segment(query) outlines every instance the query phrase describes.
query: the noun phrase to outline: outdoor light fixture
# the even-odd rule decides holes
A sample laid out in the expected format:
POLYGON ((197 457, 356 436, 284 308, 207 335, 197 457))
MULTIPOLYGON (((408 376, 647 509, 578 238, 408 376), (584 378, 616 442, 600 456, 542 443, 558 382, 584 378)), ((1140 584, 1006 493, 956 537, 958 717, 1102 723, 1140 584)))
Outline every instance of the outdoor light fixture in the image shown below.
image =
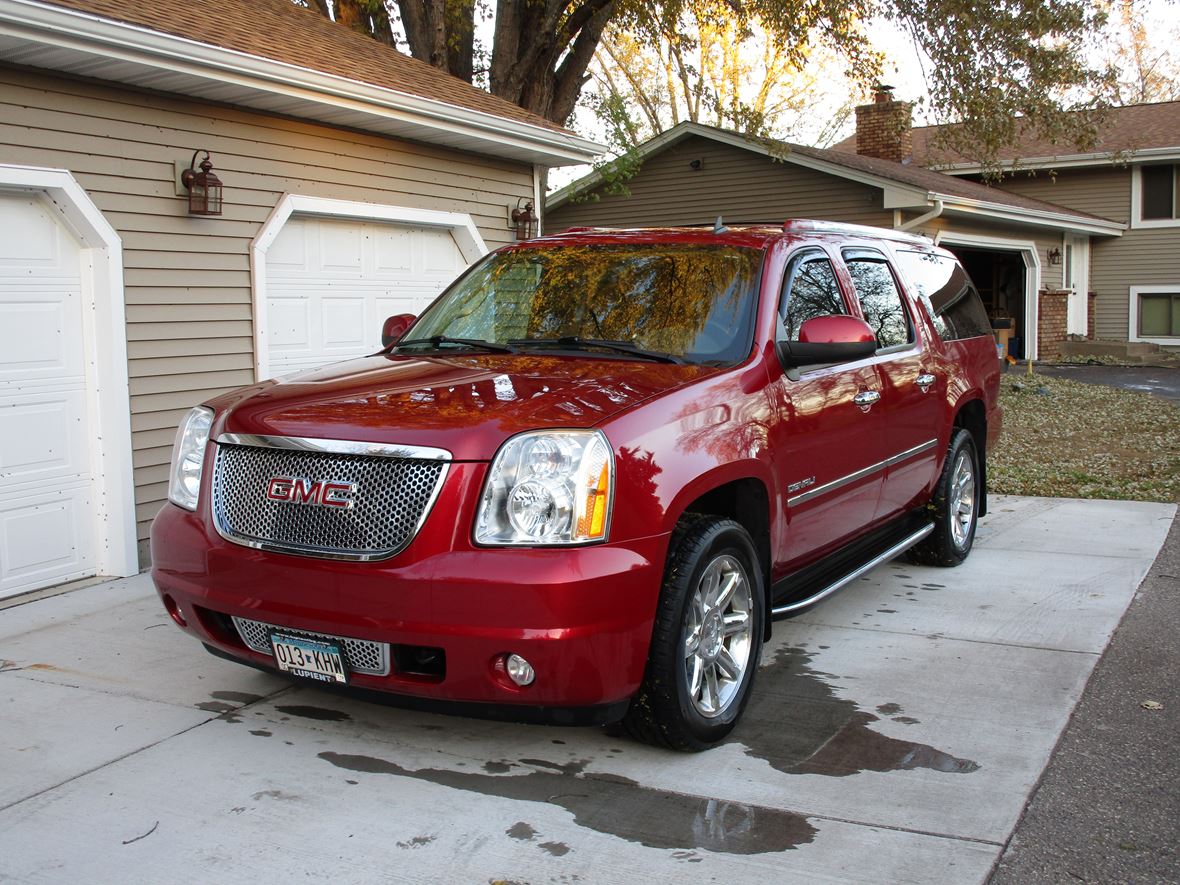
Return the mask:
POLYGON ((527 198, 519 198, 516 208, 512 209, 510 215, 516 240, 526 240, 536 236, 538 219, 534 212, 534 205, 532 200, 527 198))
POLYGON ((208 150, 197 149, 193 155, 190 167, 181 173, 181 183, 189 192, 189 211, 190 215, 217 216, 222 214, 222 181, 212 172, 213 167, 208 150), (196 171, 196 159, 201 152, 206 156, 199 165, 200 171, 196 171))
POLYGON ((1059 266, 1061 263, 1061 250, 1055 247, 1049 249, 1047 252, 1047 256, 1050 266, 1059 266))

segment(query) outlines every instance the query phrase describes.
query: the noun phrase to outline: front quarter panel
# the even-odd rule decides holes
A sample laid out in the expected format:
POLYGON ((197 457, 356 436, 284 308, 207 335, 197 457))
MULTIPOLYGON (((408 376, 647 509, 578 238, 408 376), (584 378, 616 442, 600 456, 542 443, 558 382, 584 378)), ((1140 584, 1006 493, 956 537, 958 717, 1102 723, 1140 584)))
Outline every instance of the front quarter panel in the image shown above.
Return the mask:
POLYGON ((648 403, 602 426, 615 449, 617 482, 611 536, 612 541, 670 532, 690 503, 709 490, 738 479, 756 478, 770 488, 768 427, 772 417, 766 393, 767 376, 762 360, 715 376, 648 403))

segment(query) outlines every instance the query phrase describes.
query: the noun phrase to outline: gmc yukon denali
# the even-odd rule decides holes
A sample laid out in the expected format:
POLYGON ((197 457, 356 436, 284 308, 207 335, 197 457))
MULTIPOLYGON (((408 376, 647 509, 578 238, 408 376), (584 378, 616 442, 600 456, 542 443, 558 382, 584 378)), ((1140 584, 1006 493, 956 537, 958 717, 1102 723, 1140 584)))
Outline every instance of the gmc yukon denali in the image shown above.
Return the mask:
POLYGON ((390 317, 380 353, 224 394, 190 411, 177 433, 167 503, 152 525, 152 576, 171 619, 221 657, 404 704, 519 720, 583 724, 617 722, 637 738, 680 750, 706 749, 734 729, 751 692, 771 622, 810 607, 878 564, 903 553, 922 565, 954 566, 965 560, 986 505, 985 454, 1000 432, 997 354, 979 295, 953 255, 924 238, 899 232, 810 221, 726 228, 570 231, 504 247, 476 263, 418 317, 390 317))

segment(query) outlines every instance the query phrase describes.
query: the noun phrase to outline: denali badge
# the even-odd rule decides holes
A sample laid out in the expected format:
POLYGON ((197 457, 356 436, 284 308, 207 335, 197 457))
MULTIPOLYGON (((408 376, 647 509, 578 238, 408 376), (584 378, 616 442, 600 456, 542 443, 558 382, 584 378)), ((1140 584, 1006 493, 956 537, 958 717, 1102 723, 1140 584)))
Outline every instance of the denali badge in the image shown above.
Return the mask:
POLYGON ((356 490, 356 484, 338 481, 313 480, 300 477, 272 477, 268 483, 266 496, 269 500, 304 505, 313 505, 349 509, 355 504, 351 497, 356 490))

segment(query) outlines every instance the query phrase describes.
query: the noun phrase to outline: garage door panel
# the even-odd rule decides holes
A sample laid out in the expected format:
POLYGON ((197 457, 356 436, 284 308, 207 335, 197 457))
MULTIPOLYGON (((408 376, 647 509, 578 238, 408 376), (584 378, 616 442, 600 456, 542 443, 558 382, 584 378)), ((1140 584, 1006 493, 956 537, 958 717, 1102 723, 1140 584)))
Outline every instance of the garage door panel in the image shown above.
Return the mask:
POLYGON ((82 377, 84 372, 81 320, 80 295, 76 287, 70 290, 52 289, 35 291, 24 285, 7 285, 0 280, 0 383, 17 380, 22 382, 66 376, 82 377))
POLYGON ((351 353, 371 345, 371 340, 374 336, 370 327, 372 323, 366 315, 367 299, 363 296, 341 296, 323 300, 321 318, 322 343, 326 353, 343 349, 351 353))
POLYGON ((0 199, 0 230, 5 231, 0 241, 0 276, 35 269, 42 273, 60 272, 75 276, 79 271, 78 249, 70 237, 61 227, 45 205, 38 198, 6 196, 0 199))
POLYGON ((419 314, 465 268, 466 262, 449 230, 375 222, 291 218, 278 236, 267 258, 269 328, 265 344, 272 377, 366 354, 380 348, 380 325, 387 316, 403 313, 419 314), (304 313, 294 306, 298 301, 307 306, 304 313))
POLYGON ((0 495, 5 489, 30 483, 41 484, 89 475, 90 470, 85 427, 86 404, 84 389, 67 392, 5 398, 0 417, 0 495))
POLYGON ((314 223, 314 228, 318 233, 318 268, 322 270, 355 274, 358 278, 362 274, 364 262, 363 249, 365 239, 366 227, 347 222, 321 222, 314 223))
POLYGON ((417 246, 421 255, 421 272, 428 274, 445 274, 452 271, 452 268, 465 266, 458 247, 449 231, 416 231, 417 246))
POLYGON ((91 506, 88 482, 84 487, 59 489, 56 493, 11 499, 6 497, 0 500, 0 598, 51 584, 75 579, 93 573, 91 546, 87 538, 81 537, 88 525, 91 506))
POLYGON ((401 228, 375 226, 372 238, 374 253, 374 270, 381 274, 410 274, 413 270, 413 240, 411 231, 401 228))
POLYGON ((92 573, 94 528, 88 399, 79 246, 47 207, 31 196, 0 195, 0 372, 0 598, 92 573))
POLYGON ((272 274, 280 274, 308 270, 307 229, 305 225, 288 223, 280 232, 268 250, 266 260, 268 271, 272 274))
POLYGON ((311 331, 310 314, 310 301, 296 297, 272 298, 268 301, 269 337, 272 348, 287 349, 309 348, 311 331))

